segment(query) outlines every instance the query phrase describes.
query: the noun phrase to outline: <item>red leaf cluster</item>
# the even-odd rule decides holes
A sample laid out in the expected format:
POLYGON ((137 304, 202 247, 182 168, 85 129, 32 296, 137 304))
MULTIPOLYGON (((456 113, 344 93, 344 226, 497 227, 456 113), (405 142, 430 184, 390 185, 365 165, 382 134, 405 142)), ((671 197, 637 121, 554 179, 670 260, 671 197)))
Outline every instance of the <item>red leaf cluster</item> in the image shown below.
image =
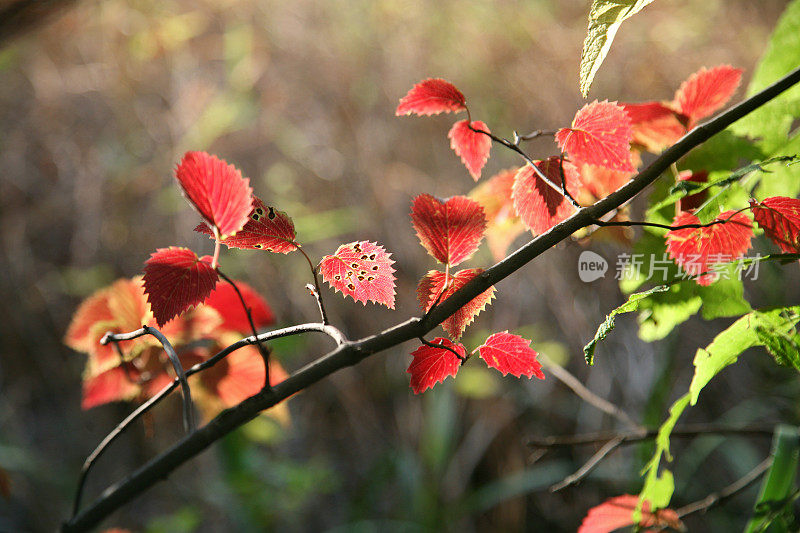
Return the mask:
MULTIPOLYGON (((633 515, 639 501, 639 497, 635 495, 621 495, 609 499, 590 510, 579 528, 577 533, 610 533, 624 527, 633 526, 634 522, 633 515)), ((642 507, 642 515, 639 524, 639 528, 658 528, 657 530, 667 527, 677 530, 684 530, 683 525, 676 512, 670 509, 664 509, 650 512, 650 501, 644 501, 642 507)))
MULTIPOLYGON (((545 232, 574 213, 575 209, 559 190, 555 189, 541 178, 534 170, 531 165, 526 165, 517 172, 512 191, 513 202, 517 213, 525 225, 535 234, 540 234, 545 232)), ((561 183, 561 162, 559 157, 554 156, 542 161, 536 161, 536 167, 548 178, 549 182, 560 189, 561 183)), ((563 161, 564 180, 567 190, 574 197, 579 190, 580 177, 575 166, 569 162, 563 161)))
MULTIPOLYGON (((716 221, 726 221, 712 226, 697 228, 674 229, 668 232, 666 239, 667 251, 669 255, 688 274, 696 277, 695 281, 700 285, 706 286, 716 281, 719 275, 714 269, 715 265, 730 262, 742 257, 749 248, 753 234, 752 223, 745 214, 732 211, 726 211, 717 216, 716 221)), ((688 212, 681 212, 676 217, 672 226, 680 226, 700 223, 698 217, 688 212)))
POLYGON ((450 266, 455 266, 470 258, 477 250, 486 228, 486 219, 483 209, 479 203, 464 196, 456 196, 443 201, 427 194, 423 194, 413 199, 411 215, 412 222, 421 243, 436 260, 450 266))
POLYGON ((456 112, 466 109, 466 103, 464 95, 453 85, 445 80, 434 78, 425 80, 417 84, 401 99, 396 111, 397 116, 410 114, 425 115, 432 115, 444 112, 456 112))
MULTIPOLYGON (((297 249, 295 228, 290 217, 285 213, 265 204, 260 198, 253 196, 253 207, 245 224, 236 234, 225 238, 219 241, 231 248, 250 249, 257 249, 286 254, 297 249)), ((200 224, 194 229, 199 232, 214 238, 213 231, 205 224, 200 224)))
MULTIPOLYGON (((468 282, 480 274, 484 269, 466 269, 450 275, 436 270, 429 271, 419 282, 417 290, 417 296, 421 307, 426 313, 437 302, 442 303, 468 282)), ((491 301, 494 296, 495 288, 493 286, 471 300, 452 315, 442 322, 443 329, 454 339, 460 338, 466 328, 474 319, 491 301)))
POLYGON ((233 166, 205 152, 187 152, 176 169, 176 178, 189 202, 194 206, 207 223, 216 228, 221 238, 232 235, 243 227, 252 208, 252 190, 249 186, 249 180, 242 178, 241 173, 233 166))
POLYGON ((784 253, 800 253, 800 200, 792 198, 778 196, 766 198, 762 201, 751 200, 750 203, 755 220, 764 231, 768 238, 778 245, 784 253))
POLYGON ((457 352, 462 358, 466 356, 466 349, 459 343, 455 344, 448 339, 439 337, 433 340, 432 344, 440 345, 447 348, 438 348, 426 345, 421 346, 411 354, 413 359, 406 372, 412 375, 410 383, 413 393, 418 394, 433 386, 437 383, 442 382, 449 376, 455 377, 462 361, 453 351, 457 352))
POLYGON ((376 243, 365 241, 360 241, 339 246, 334 254, 325 256, 319 264, 319 270, 324 280, 334 289, 341 292, 345 297, 350 296, 356 301, 365 304, 370 301, 384 305, 394 310, 395 294, 395 283, 394 270, 391 266, 394 262, 384 248, 376 243))
POLYGON ((615 102, 595 102, 586 105, 576 113, 571 128, 563 128, 556 133, 556 140, 561 150, 569 155, 571 161, 576 165, 589 164, 624 172, 636 171, 631 162, 630 144, 633 136, 630 118, 622 107, 615 102))

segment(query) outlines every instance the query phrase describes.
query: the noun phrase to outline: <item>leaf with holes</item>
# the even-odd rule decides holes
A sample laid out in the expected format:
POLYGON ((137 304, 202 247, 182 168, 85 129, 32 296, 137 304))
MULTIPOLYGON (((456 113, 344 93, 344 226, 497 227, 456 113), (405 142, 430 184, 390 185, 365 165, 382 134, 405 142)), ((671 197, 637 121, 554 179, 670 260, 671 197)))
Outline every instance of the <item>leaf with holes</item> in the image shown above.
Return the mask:
POLYGON ((411 374, 410 385, 414 393, 418 394, 433 386, 437 383, 442 382, 449 376, 455 377, 462 361, 453 351, 457 352, 462 358, 466 356, 466 351, 463 345, 454 343, 445 338, 437 337, 431 342, 447 348, 438 348, 426 345, 421 346, 410 354, 414 357, 406 372, 411 374))
POLYGON ((524 375, 530 378, 535 375, 538 379, 546 379, 541 369, 542 365, 537 360, 537 352, 530 347, 531 341, 505 331, 493 334, 478 348, 480 356, 488 366, 496 369, 504 375, 511 374, 517 377, 524 375))
POLYGON ((768 238, 779 246, 785 253, 800 253, 800 200, 787 197, 777 196, 766 198, 762 201, 750 200, 750 204, 754 215, 755 220, 764 231, 768 238))
MULTIPOLYGON (((537 161, 535 166, 548 178, 549 184, 536 173, 531 165, 527 165, 521 168, 516 175, 512 191, 513 202, 517 213, 525 225, 535 234, 543 233, 575 212, 575 208, 563 195, 561 191, 560 157, 554 156, 542 161, 537 161)), ((580 177, 575 166, 565 160, 563 164, 564 178, 567 190, 574 197, 579 190, 580 177)))
POLYGON ((203 302, 213 290, 219 278, 215 269, 211 267, 211 260, 208 256, 200 258, 190 249, 178 247, 157 249, 145 263, 143 280, 145 290, 154 316, 159 327, 191 307, 203 302))
MULTIPOLYGON (((731 262, 741 257, 749 249, 753 234, 752 223, 745 214, 727 210, 716 217, 716 221, 728 221, 701 228, 688 228, 672 230, 667 233, 666 240, 668 254, 688 274, 696 277, 695 281, 702 286, 709 285, 718 279, 719 273, 714 271, 715 265, 731 262)), ((701 223, 698 217, 688 212, 680 212, 675 219, 672 226, 678 226, 701 223)))
POLYGON ((620 104, 631 119, 632 131, 632 143, 640 146, 653 153, 659 153, 679 140, 686 132, 686 128, 681 122, 678 115, 670 106, 657 102, 645 102, 636 104, 620 104))
MULTIPOLYGON (((476 181, 480 178, 482 169, 489 157, 491 148, 491 138, 487 135, 474 131, 470 127, 468 120, 463 120, 455 123, 449 131, 448 136, 451 142, 451 147, 460 158, 472 177, 476 181)), ((480 130, 490 133, 487 125, 481 121, 472 121, 471 126, 476 130, 480 130)))
POLYGON ((443 79, 431 78, 417 84, 401 99, 396 111, 397 116, 412 114, 423 115, 432 115, 444 112, 456 112, 466 109, 465 97, 455 86, 443 79))
MULTIPOLYGON (((448 277, 444 272, 434 270, 430 271, 420 280, 417 290, 417 297, 423 311, 427 312, 437 300, 441 304, 467 283, 481 273, 484 269, 465 269, 448 277)), ((466 328, 474 319, 491 301, 494 296, 495 288, 491 287, 471 300, 452 315, 442 322, 443 329, 454 339, 460 338, 466 328)))
MULTIPOLYGON (((233 331, 247 335, 252 333, 248 318, 238 294, 231 284, 226 282, 218 284, 205 301, 206 305, 216 310, 222 318, 222 323, 219 327, 224 330, 233 331)), ((257 291, 247 284, 241 281, 234 281, 241 294, 245 304, 250 312, 256 329, 272 324, 275 318, 273 313, 265 300, 257 291)))
POLYGON ((726 65, 722 65, 709 69, 703 68, 684 81, 676 93, 673 104, 675 108, 689 119, 688 128, 694 127, 697 121, 710 115, 724 106, 735 92, 741 80, 742 70, 726 65))
MULTIPOLYGON (((253 200, 253 208, 250 212, 249 217, 243 228, 234 235, 219 241, 231 248, 250 249, 257 249, 286 254, 298 248, 295 242, 296 235, 294 226, 290 217, 285 213, 265 204, 262 200, 254 195, 253 200)), ((202 233, 214 238, 213 231, 205 224, 200 224, 194 230, 202 233)))
MULTIPOLYGON (((590 510, 579 528, 577 533, 609 533, 618 529, 634 525, 634 512, 638 505, 639 497, 635 495, 621 495, 609 499, 590 510)), ((677 531, 681 531, 685 529, 676 512, 670 509, 664 509, 650 512, 650 501, 645 501, 642 506, 639 528, 661 528, 668 527, 677 531)))
POLYGON ((464 196, 456 196, 444 201, 427 194, 416 196, 412 204, 411 216, 414 228, 421 243, 437 261, 454 266, 470 258, 477 250, 486 228, 486 219, 483 209, 479 203, 464 196))
POLYGON ((636 170, 631 162, 630 143, 633 137, 633 132, 630 118, 623 107, 614 102, 605 101, 601 102, 596 101, 586 105, 576 113, 571 128, 560 129, 556 134, 556 140, 561 150, 567 153, 574 164, 590 164, 620 171, 632 172, 636 170))
POLYGON ((220 237, 233 235, 243 227, 247 221, 253 205, 252 190, 249 185, 249 180, 242 177, 238 169, 215 156, 202 152, 187 152, 176 169, 176 177, 186 197, 208 224, 217 228, 220 237))
POLYGON ((395 283, 394 270, 391 266, 394 262, 384 248, 376 243, 365 241, 360 241, 339 246, 334 254, 325 256, 320 263, 319 268, 323 278, 330 286, 344 295, 364 304, 370 301, 381 304, 393 310, 395 298, 395 283))
POLYGON ((487 222, 485 234, 489 248, 496 262, 505 257, 508 249, 516 237, 525 231, 525 227, 517 215, 513 205, 512 192, 514 182, 518 169, 508 169, 502 171, 478 186, 469 193, 470 197, 478 202, 483 207, 487 222))

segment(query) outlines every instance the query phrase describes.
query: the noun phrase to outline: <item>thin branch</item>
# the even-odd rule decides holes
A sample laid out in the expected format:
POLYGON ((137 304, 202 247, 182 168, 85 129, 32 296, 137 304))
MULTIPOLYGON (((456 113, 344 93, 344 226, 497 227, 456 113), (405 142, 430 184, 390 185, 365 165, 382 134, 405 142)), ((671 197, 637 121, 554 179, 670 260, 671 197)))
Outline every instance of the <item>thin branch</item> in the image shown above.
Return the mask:
POLYGON ((547 357, 540 354, 540 361, 545 365, 549 372, 569 388, 584 401, 615 418, 626 425, 635 428, 640 435, 647 430, 638 423, 622 409, 614 404, 597 395, 584 386, 576 377, 564 368, 552 362, 547 357))
POLYGON ((328 325, 330 324, 322 299, 321 288, 318 276, 318 267, 315 267, 310 258, 300 245, 296 243, 294 243, 298 251, 305 257, 313 276, 314 284, 316 288, 315 295, 320 312, 322 321, 323 324, 328 325))
POLYGON ((317 303, 320 314, 321 319, 325 324, 327 319, 324 308, 320 292, 317 289, 314 284, 306 284, 305 288, 314 296, 317 303))
POLYGON ((437 344, 433 342, 427 340, 421 336, 417 338, 422 344, 433 348, 446 350, 454 354, 461 362, 460 364, 462 365, 467 361, 467 357, 460 354, 452 348, 443 344, 437 344))
POLYGON ((528 141, 544 136, 555 136, 558 130, 543 130, 539 129, 525 135, 518 135, 516 131, 514 133, 514 144, 518 146, 520 142, 524 141, 528 141))
POLYGON ((623 443, 622 437, 617 437, 607 442, 587 461, 573 474, 565 478, 560 482, 553 485, 548 489, 552 492, 556 492, 572 485, 576 484, 585 477, 611 453, 618 448, 623 443))
MULTIPOLYGON (((251 310, 248 306, 240 290, 234 281, 226 275, 217 267, 218 274, 228 283, 233 287, 237 295, 248 320, 253 337, 257 337, 258 333, 253 319, 251 310)), ((269 349, 261 342, 259 341, 255 344, 263 360, 265 368, 265 382, 262 388, 270 388, 270 354, 269 349)))
POLYGON ((111 486, 90 506, 61 527, 64 533, 85 531, 98 523, 116 509, 133 499, 223 436, 255 417, 262 411, 305 389, 338 370, 358 363, 371 355, 427 333, 479 294, 510 275, 560 242, 569 238, 574 232, 591 225, 602 216, 630 200, 651 184, 674 162, 739 119, 760 107, 800 81, 800 68, 794 70, 772 85, 710 120, 694 128, 620 189, 591 206, 580 209, 570 217, 532 240, 510 255, 468 282, 423 319, 414 317, 374 335, 355 341, 341 343, 334 350, 299 370, 269 391, 264 391, 221 413, 205 426, 184 438, 118 483, 111 486))
POLYGON ((731 219, 738 214, 751 209, 752 207, 748 206, 738 210, 728 216, 724 219, 718 219, 705 224, 686 224, 673 226, 657 223, 642 221, 610 221, 596 220, 595 225, 603 227, 610 227, 614 226, 621 227, 631 227, 636 226, 653 227, 671 230, 675 230, 697 228, 705 228, 720 224, 730 223, 743 225, 742 223, 736 222, 731 222, 731 219))

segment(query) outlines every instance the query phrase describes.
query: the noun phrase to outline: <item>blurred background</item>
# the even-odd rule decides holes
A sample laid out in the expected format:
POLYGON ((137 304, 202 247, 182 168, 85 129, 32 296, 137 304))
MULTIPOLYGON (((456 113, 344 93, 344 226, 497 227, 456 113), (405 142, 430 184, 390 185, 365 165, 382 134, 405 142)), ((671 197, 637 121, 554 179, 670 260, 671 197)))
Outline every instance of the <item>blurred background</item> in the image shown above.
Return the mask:
MULTIPOLYGON (((414 290, 418 279, 435 264, 416 240, 408 215, 411 199, 422 191, 444 197, 469 192, 475 185, 445 138, 453 117, 395 118, 396 101, 415 83, 427 77, 445 77, 465 93, 473 114, 500 135, 567 126, 581 104, 577 80, 589 1, 545 0, 151 1, 81 1, 0 46, 0 466, 11 480, 8 496, 0 496, 0 531, 53 531, 69 514, 80 465, 90 451, 133 407, 120 403, 80 411, 81 375, 86 358, 61 344, 69 319, 81 299, 118 278, 134 276, 155 248, 180 244, 206 255, 214 245, 191 230, 199 220, 174 186, 173 169, 185 150, 207 150, 240 167, 260 197, 294 217, 299 239, 317 260, 343 242, 374 239, 394 254, 398 279, 397 310, 354 304, 327 290, 324 296, 333 321, 352 339, 371 334, 418 313, 414 290)), ((476 361, 436 389, 415 397, 408 386, 409 343, 336 374, 290 400, 291 423, 283 427, 261 418, 230 435, 103 523, 139 532, 302 530, 575 530, 588 509, 613 495, 640 491, 639 471, 652 449, 647 444, 618 451, 580 485, 552 494, 546 488, 578 468, 594 449, 559 450, 540 457, 525 445, 528 437, 580 433, 615 427, 615 421, 583 402, 551 375, 544 381, 500 377, 476 361)), ((571 242, 549 252, 498 286, 497 299, 466 332, 466 344, 471 350, 491 331, 510 330, 533 339, 535 348, 572 371, 587 387, 650 426, 660 424, 671 401, 688 389, 693 354, 732 320, 691 321, 657 344, 639 341, 635 316, 624 317, 599 351, 595 368, 584 365, 581 348, 608 312, 624 300, 612 275, 588 285, 577 279, 577 257, 585 247, 571 242)), ((629 101, 670 99, 681 81, 701 67, 728 63, 745 69, 745 85, 786 0, 660 0, 622 26, 589 98, 629 101)), ((778 369, 763 352, 753 352, 717 378, 682 422, 798 422, 798 384, 791 371, 778 369)), ((676 442, 676 506, 703 497, 746 473, 768 453, 769 439, 711 438, 676 442)), ((301 256, 223 250, 225 271, 260 289, 283 325, 317 320, 316 304, 303 287, 309 280, 301 256)), ((117 442, 89 476, 84 503, 182 436, 179 399, 171 398, 117 442)), ((753 305, 798 301, 798 269, 770 267, 757 287, 746 287, 753 305)), ((753 488, 735 501, 687 521, 690 530, 740 528, 756 494, 753 488)), ((276 355, 291 372, 327 351, 329 340, 306 335, 274 344, 276 355)), ((521 164, 514 154, 495 148, 483 176, 521 164)), ((611 261, 625 248, 596 238, 588 247, 611 261)), ((530 143, 529 153, 541 157, 557 153, 551 139, 530 143)), ((488 266, 494 261, 485 246, 466 266, 488 266)))

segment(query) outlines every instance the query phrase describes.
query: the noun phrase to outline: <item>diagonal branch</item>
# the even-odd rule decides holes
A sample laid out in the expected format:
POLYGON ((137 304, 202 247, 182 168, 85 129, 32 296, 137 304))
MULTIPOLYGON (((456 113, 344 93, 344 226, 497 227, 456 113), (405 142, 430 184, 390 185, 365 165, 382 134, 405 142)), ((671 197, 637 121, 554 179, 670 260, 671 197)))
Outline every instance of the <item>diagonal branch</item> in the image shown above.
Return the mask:
POLYGON ((354 365, 369 356, 425 334, 492 285, 504 279, 578 230, 591 225, 599 218, 633 198, 659 177, 672 163, 734 122, 768 102, 787 89, 800 81, 800 67, 770 86, 709 121, 698 126, 678 141, 623 187, 591 206, 579 210, 572 216, 531 241, 504 259, 471 280, 423 319, 414 317, 374 335, 355 341, 341 343, 332 351, 301 369, 269 391, 264 391, 223 412, 205 426, 184 438, 120 482, 108 488, 92 505, 63 525, 62 532, 85 531, 98 523, 116 509, 133 499, 220 438, 291 395, 304 389, 340 369, 354 365))

